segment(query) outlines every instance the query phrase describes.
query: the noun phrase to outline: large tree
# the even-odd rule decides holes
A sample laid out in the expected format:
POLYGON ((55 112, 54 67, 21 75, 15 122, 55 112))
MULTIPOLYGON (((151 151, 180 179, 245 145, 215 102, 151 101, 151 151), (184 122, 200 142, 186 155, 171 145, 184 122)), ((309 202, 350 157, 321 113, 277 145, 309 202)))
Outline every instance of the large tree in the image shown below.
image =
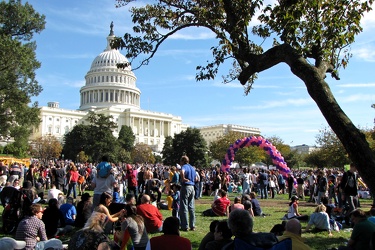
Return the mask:
MULTIPOLYGON (((294 1, 279 0, 275 4, 263 6, 263 0, 234 1, 230 0, 198 0, 194 1, 186 0, 160 0, 144 6, 131 8, 134 34, 125 34, 123 38, 117 39, 113 46, 127 49, 127 57, 134 58, 146 54, 146 58, 140 62, 144 66, 154 55, 163 42, 180 30, 191 27, 205 27, 214 33, 218 41, 218 45, 212 48, 213 60, 206 65, 197 67, 197 80, 212 79, 216 77, 219 66, 228 60, 232 60, 235 67, 229 72, 226 81, 238 80, 245 88, 246 94, 250 91, 258 73, 265 71, 281 63, 286 63, 293 74, 303 81, 310 96, 316 103, 329 125, 341 141, 351 160, 355 163, 360 174, 371 190, 375 190, 375 176, 373 172, 375 165, 375 158, 364 135, 352 122, 337 103, 325 79, 328 73, 335 79, 339 79, 339 69, 346 66, 351 55, 348 48, 355 41, 355 36, 362 31, 360 24, 361 19, 365 12, 370 12, 373 0, 361 1, 334 0, 294 1), (274 39, 273 46, 267 47, 263 39, 274 39), (250 27, 251 22, 260 23, 256 26, 250 27)), ((119 6, 136 1, 134 0, 116 0, 119 6)))
POLYGON ((190 162, 190 164, 200 168, 208 166, 208 149, 205 141, 200 133, 199 129, 195 128, 188 128, 187 130, 175 135, 172 140, 172 144, 170 146, 170 140, 168 139, 163 149, 164 162, 168 162, 172 165, 179 163, 182 155, 188 155, 190 162))
POLYGON ((120 130, 119 135, 117 140, 122 148, 129 152, 133 149, 135 140, 136 138, 130 126, 124 125, 123 125, 120 130))
POLYGON ((14 138, 15 143, 12 149, 14 154, 18 156, 24 156, 28 148, 27 141, 33 127, 40 123, 39 116, 39 110, 36 103, 30 105, 31 97, 36 96, 42 91, 42 87, 38 83, 35 78, 35 70, 39 68, 40 64, 36 59, 35 51, 36 47, 36 42, 32 41, 34 33, 39 33, 45 28, 45 16, 37 13, 29 3, 22 4, 21 1, 14 0, 0 1, 0 59, 1 63, 0 68, 0 135, 4 138, 14 138))
POLYGON ((76 159, 78 154, 82 151, 88 156, 90 161, 99 161, 103 155, 108 155, 111 161, 117 161, 118 155, 120 148, 117 139, 113 136, 112 132, 117 126, 112 120, 112 116, 106 116, 102 114, 96 114, 90 111, 85 119, 89 124, 81 124, 74 127, 73 130, 66 134, 64 138, 64 149, 63 151, 66 157, 70 159, 76 159))
POLYGON ((35 139, 32 143, 32 154, 33 156, 38 158, 46 163, 50 160, 52 160, 56 158, 60 158, 62 150, 62 146, 60 142, 56 137, 52 136, 43 136, 45 137, 40 137, 35 139))

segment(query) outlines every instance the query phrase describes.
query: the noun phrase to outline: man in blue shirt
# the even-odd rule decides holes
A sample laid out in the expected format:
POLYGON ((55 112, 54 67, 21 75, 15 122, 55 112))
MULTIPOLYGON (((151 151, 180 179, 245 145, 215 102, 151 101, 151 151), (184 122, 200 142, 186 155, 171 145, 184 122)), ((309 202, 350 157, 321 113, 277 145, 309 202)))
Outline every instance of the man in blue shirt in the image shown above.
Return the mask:
POLYGON ((188 225, 191 231, 195 231, 195 210, 194 197, 195 193, 194 188, 196 176, 196 172, 194 168, 189 164, 189 159, 186 155, 182 156, 180 161, 181 169, 180 179, 181 183, 180 198, 180 210, 179 210, 181 230, 186 232, 188 229, 188 225), (189 215, 189 225, 188 224, 188 213, 189 215))
POLYGON ((60 209, 64 215, 66 225, 74 225, 74 223, 77 213, 75 206, 73 204, 73 199, 72 197, 68 197, 67 199, 67 203, 64 204, 60 206, 60 209))

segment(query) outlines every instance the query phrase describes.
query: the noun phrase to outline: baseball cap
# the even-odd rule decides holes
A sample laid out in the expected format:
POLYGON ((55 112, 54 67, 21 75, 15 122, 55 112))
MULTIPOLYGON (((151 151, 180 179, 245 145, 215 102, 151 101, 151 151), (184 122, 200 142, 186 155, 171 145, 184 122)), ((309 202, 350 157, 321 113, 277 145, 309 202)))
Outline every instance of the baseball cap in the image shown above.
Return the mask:
POLYGON ((25 248, 26 244, 26 242, 24 241, 18 241, 13 239, 13 238, 8 237, 4 237, 0 239, 0 249, 5 250, 21 249, 25 248))

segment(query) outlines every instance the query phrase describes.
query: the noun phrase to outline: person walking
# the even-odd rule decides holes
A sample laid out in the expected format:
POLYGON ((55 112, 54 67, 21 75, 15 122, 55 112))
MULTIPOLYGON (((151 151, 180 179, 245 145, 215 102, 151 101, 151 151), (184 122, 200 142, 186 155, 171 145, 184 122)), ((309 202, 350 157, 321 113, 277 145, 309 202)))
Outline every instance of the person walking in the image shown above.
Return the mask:
POLYGON ((189 159, 186 155, 182 156, 180 161, 181 169, 181 173, 180 178, 181 182, 180 201, 180 210, 179 210, 181 230, 183 231, 187 231, 189 226, 190 230, 195 231, 195 216, 194 189, 196 173, 195 169, 189 164, 189 159), (189 225, 188 224, 188 213, 189 215, 189 225))

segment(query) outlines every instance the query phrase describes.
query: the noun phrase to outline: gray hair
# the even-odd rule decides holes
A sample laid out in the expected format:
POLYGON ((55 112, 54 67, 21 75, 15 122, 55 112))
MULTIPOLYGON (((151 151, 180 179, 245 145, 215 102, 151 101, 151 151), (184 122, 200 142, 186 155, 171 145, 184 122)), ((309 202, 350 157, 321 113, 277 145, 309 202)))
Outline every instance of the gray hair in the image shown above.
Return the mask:
POLYGON ((246 236, 253 231, 253 219, 250 215, 250 213, 246 210, 237 209, 232 211, 229 215, 228 222, 228 226, 231 230, 234 236, 239 237, 244 237, 246 236))

